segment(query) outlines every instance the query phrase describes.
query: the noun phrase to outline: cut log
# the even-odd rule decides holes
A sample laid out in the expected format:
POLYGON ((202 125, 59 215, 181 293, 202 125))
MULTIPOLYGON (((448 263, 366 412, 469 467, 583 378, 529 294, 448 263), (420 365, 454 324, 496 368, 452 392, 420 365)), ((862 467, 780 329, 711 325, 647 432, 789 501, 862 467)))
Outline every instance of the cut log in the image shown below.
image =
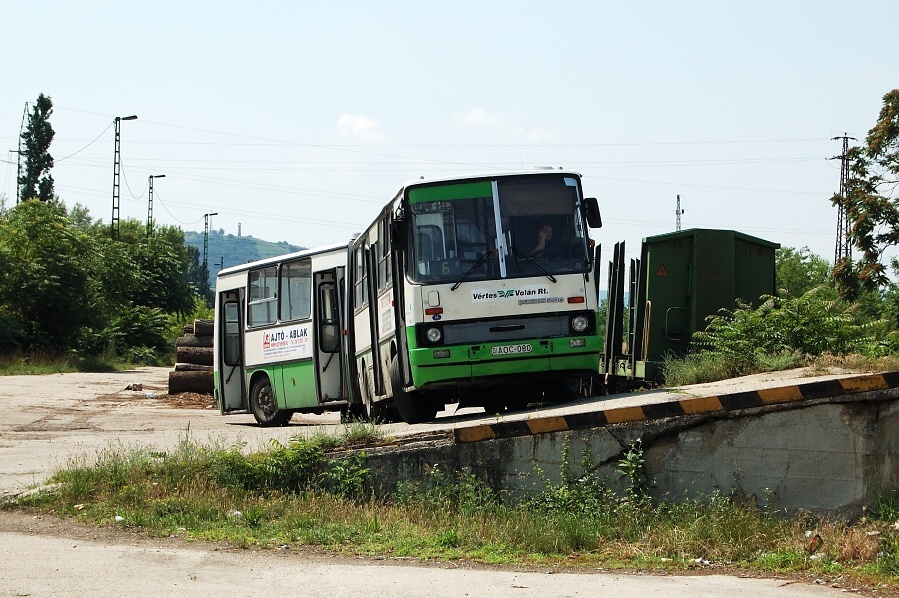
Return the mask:
POLYGON ((176 347, 176 362, 200 365, 205 365, 209 366, 213 365, 213 349, 210 347, 176 347))
POLYGON ((176 363, 174 370, 177 371, 215 371, 213 366, 202 365, 183 363, 176 363))
POLYGON ((194 326, 195 325, 191 324, 190 325, 186 325, 182 327, 182 330, 183 334, 190 334, 192 335, 194 330, 194 326))
POLYGON ((204 336, 212 337, 214 329, 214 321, 210 319, 199 319, 194 321, 193 334, 199 337, 206 337, 204 336))
POLYGON ((213 347, 213 337, 209 336, 196 336, 192 334, 177 337, 176 343, 176 347, 213 347))
POLYGON ((213 373, 210 371, 174 371, 169 373, 169 383, 168 394, 172 395, 185 392, 206 393, 212 393, 214 384, 213 381, 213 373))

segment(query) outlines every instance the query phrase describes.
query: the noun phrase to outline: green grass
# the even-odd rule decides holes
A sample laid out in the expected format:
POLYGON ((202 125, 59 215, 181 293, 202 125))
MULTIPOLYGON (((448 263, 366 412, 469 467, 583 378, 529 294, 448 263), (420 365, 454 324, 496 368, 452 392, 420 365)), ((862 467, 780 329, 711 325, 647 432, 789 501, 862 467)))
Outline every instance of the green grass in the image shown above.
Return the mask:
MULTIPOLYGON (((265 451, 246 454, 244 446, 201 446, 186 440, 169 453, 140 448, 113 447, 98 455, 95 463, 74 462, 53 476, 60 488, 3 508, 50 513, 100 525, 119 525, 155 536, 230 543, 235 546, 267 548, 285 545, 312 545, 337 553, 412 557, 422 559, 466 559, 489 564, 688 570, 708 561, 718 566, 761 573, 843 575, 870 583, 899 587, 899 497, 883 497, 854 525, 803 514, 788 519, 775 512, 719 494, 698 500, 652 502, 636 487, 620 496, 591 475, 546 487, 525 501, 512 502, 471 475, 451 473, 436 465, 422 482, 399 484, 387 498, 373 493, 364 452, 328 453, 339 444, 314 434, 311 438, 293 437, 287 444, 275 443, 265 451), (807 531, 824 536, 825 544, 815 555, 807 550, 807 531)), ((340 442, 354 444, 384 442, 375 426, 347 423, 340 442)), ((638 454, 629 461, 639 465, 638 454)))
POLYGON ((113 356, 81 356, 73 354, 54 354, 43 352, 19 353, 0 355, 0 376, 9 375, 41 375, 61 373, 90 372, 110 372, 127 370, 139 365, 172 366, 171 358, 167 357, 163 358, 148 355, 138 363, 113 356))
POLYGON ((680 386, 718 381, 751 374, 785 370, 801 367, 809 367, 812 374, 824 374, 834 369, 839 369, 857 372, 879 372, 899 370, 899 356, 870 357, 856 354, 844 356, 827 355, 815 356, 801 355, 797 353, 783 353, 774 355, 762 354, 756 355, 751 362, 728 355, 710 351, 700 351, 683 357, 665 356, 662 362, 662 372, 666 386, 680 386))
POLYGON ((127 368, 128 365, 98 358, 85 358, 74 355, 62 355, 40 352, 26 354, 20 353, 0 355, 0 375, 36 375, 60 373, 85 372, 107 372, 127 368))

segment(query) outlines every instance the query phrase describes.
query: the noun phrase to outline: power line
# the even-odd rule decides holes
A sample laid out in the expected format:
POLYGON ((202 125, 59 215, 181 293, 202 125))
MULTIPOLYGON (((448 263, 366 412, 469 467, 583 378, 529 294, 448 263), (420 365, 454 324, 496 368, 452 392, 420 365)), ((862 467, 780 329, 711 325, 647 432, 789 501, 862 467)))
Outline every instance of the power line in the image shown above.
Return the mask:
POLYGON ((73 157, 75 156, 92 145, 112 126, 114 125, 111 122, 99 135, 82 148, 71 154, 62 158, 55 160, 55 163, 58 163, 73 157))
POLYGON ((756 192, 813 195, 820 196, 823 192, 781 190, 757 188, 733 187, 729 186, 709 185, 694 184, 678 182, 656 181, 628 179, 583 174, 583 179, 592 178, 611 181, 635 183, 661 185, 667 185, 682 186, 698 188, 730 190, 756 192))

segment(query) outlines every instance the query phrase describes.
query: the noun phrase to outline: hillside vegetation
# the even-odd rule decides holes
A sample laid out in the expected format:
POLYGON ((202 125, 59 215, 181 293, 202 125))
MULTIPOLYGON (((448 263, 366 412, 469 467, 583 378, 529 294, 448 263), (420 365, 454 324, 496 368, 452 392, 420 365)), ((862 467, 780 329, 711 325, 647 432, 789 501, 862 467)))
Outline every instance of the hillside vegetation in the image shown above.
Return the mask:
MULTIPOLYGON (((285 241, 275 242, 267 241, 250 236, 238 236, 231 234, 225 234, 223 229, 209 232, 208 244, 209 286, 214 287, 216 273, 221 269, 262 259, 299 251, 306 247, 290 244, 285 241)), ((197 248, 202 259, 204 240, 202 232, 185 231, 184 236, 184 242, 189 246, 197 248)))

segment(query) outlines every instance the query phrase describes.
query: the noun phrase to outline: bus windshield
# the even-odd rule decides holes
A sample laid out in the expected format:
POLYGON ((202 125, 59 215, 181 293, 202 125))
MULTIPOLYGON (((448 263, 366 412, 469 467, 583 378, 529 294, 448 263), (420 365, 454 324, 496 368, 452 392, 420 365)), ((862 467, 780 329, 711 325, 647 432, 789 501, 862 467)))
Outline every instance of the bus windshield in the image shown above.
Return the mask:
POLYGON ((408 194, 411 217, 411 254, 409 263, 411 280, 422 283, 438 283, 548 275, 585 272, 587 267, 587 243, 585 226, 580 209, 577 179, 569 175, 505 177, 494 181, 476 181, 413 188, 408 194))

